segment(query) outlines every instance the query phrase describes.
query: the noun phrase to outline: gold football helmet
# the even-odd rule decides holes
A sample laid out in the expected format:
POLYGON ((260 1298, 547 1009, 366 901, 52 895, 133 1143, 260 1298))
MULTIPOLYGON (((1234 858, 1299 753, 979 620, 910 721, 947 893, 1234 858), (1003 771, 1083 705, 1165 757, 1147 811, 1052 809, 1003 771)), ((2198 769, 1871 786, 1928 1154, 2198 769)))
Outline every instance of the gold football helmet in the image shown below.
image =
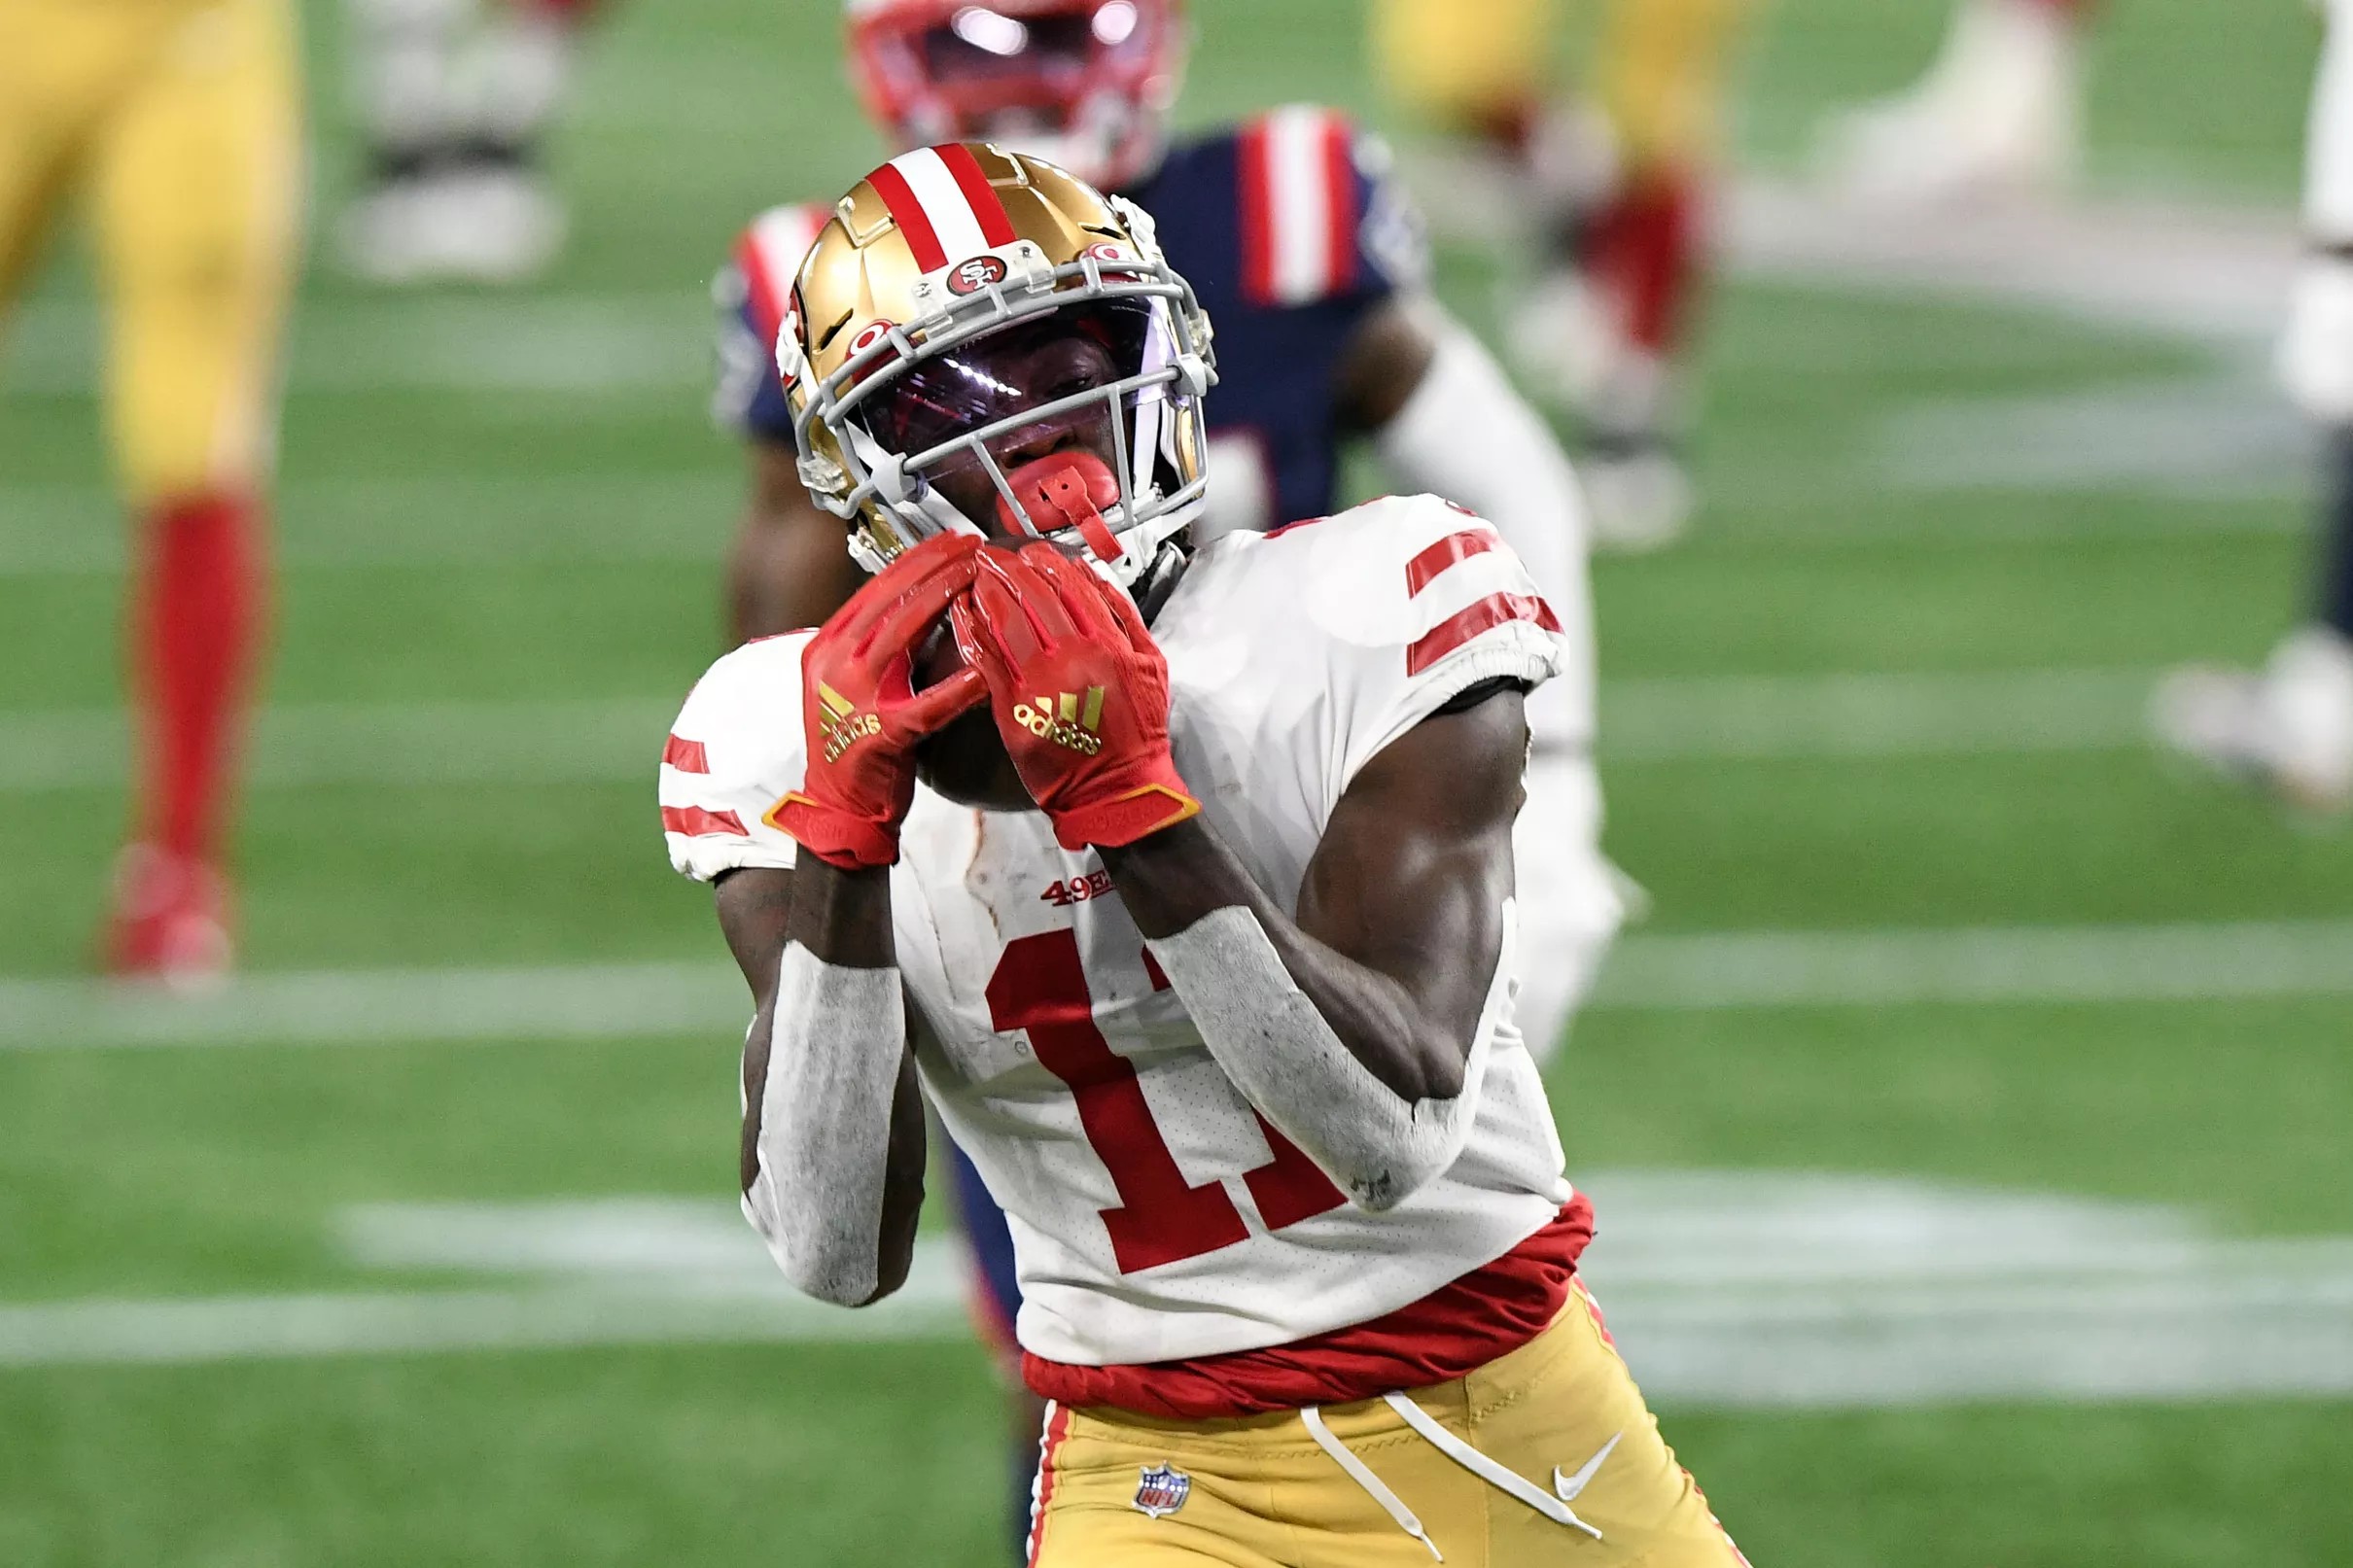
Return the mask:
POLYGON ((850 553, 872 572, 927 535, 952 531, 1046 539, 1092 556, 1124 586, 1156 565, 1166 543, 1201 514, 1207 484, 1201 400, 1214 380, 1211 328, 1190 286, 1166 263, 1148 215, 1050 164, 983 144, 951 144, 910 152, 875 170, 840 200, 798 270, 776 345, 778 370, 792 408, 802 479, 820 505, 851 524, 850 553))

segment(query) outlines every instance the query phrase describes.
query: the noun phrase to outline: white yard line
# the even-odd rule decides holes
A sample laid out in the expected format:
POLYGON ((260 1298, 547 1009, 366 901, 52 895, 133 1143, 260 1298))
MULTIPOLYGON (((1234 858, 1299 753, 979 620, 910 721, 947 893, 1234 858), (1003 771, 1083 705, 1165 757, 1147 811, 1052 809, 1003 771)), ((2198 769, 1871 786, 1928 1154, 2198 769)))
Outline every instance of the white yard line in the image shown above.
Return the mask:
POLYGON ((2235 999, 2353 995, 2353 920, 2138 926, 2031 927, 1629 935, 1608 959, 1593 1006, 1611 1009, 1678 1011, 1784 1006, 1844 1006, 2235 999))
MULTIPOLYGON (((430 566, 536 567, 564 562, 719 561, 742 497, 742 482, 729 460, 707 470, 559 475, 454 475, 374 480, 297 480, 276 495, 278 560, 291 567, 334 569, 430 566)), ((115 493, 94 484, 0 484, 0 578, 118 575, 125 566, 124 522, 115 493)))
POLYGON ((2113 669, 2044 669, 1986 673, 1867 673, 1809 676, 1665 678, 1604 681, 1601 691, 1601 755, 1609 761, 1642 762, 2099 750, 2138 748, 2146 743, 2145 712, 2156 672, 2113 669))
POLYGON ((931 1248, 901 1295, 863 1312, 831 1308, 793 1295, 781 1281, 749 1290, 732 1282, 705 1292, 688 1280, 667 1288, 559 1284, 506 1290, 354 1293, 174 1300, 101 1299, 0 1307, 0 1367, 109 1364, 176 1364, 352 1355, 709 1342, 811 1342, 957 1338, 967 1333, 963 1280, 948 1251, 931 1248))
MULTIPOLYGON (((260 789, 344 784, 439 784, 651 781, 668 724, 678 712, 678 700, 615 700, 512 704, 282 705, 263 712, 255 738, 247 779, 260 789)), ((112 786, 124 778, 129 723, 120 711, 98 709, 21 713, 0 717, 0 793, 112 786)))
MULTIPOLYGON (((1616 946, 1590 1007, 1609 1012, 1932 1004, 1978 1005, 2353 996, 2353 920, 2173 925, 1629 934, 1616 946)), ((319 971, 250 975, 208 996, 165 997, 81 980, 0 980, 0 1053, 156 1047, 341 1046, 455 1041, 588 1040, 740 1032, 749 1011, 740 981, 725 963, 640 963, 472 969, 319 971)))
MULTIPOLYGON (((1582 1266, 1645 1390, 1663 1403, 1718 1408, 1870 1408, 1991 1399, 2095 1401, 2353 1392, 2353 1237, 2242 1239, 2219 1235, 2197 1214, 2165 1207, 1880 1178, 1757 1171, 1597 1171, 1584 1184, 1610 1224, 1582 1266)), ((867 1312, 838 1311, 793 1298, 752 1235, 723 1201, 637 1198, 528 1202, 362 1205, 340 1216, 340 1251, 361 1269, 470 1273, 491 1288, 173 1300, 96 1299, 0 1307, 0 1367, 135 1365, 697 1342, 752 1343, 955 1338, 963 1334, 963 1251, 950 1237, 923 1239, 906 1290, 867 1312)))
POLYGON ((2226 207, 2200 202, 2096 199, 2055 204, 1988 205, 1958 221, 1913 221, 1882 206, 1844 200, 1806 183, 1751 177, 1736 183, 1727 205, 1723 243, 1728 266, 1743 275, 1941 293, 1957 297, 2055 309, 2080 318, 2238 345, 2265 341, 2279 328, 2301 247, 2299 223, 2292 207, 2226 207))
MULTIPOLYGON (((303 301, 291 335, 289 386, 299 392, 437 391, 516 393, 675 392, 689 398, 710 383, 713 318, 707 296, 692 288, 658 292, 454 296, 406 299, 318 299, 303 301)), ((0 355, 0 384, 17 391, 49 394, 89 392, 97 386, 100 330, 99 313, 89 301, 63 297, 29 301, 12 320, 9 341, 0 355)))
POLYGON ((0 1050, 287 1045, 334 1046, 485 1040, 595 1040, 694 1033, 740 1033, 751 1016, 742 982, 728 965, 639 963, 466 969, 310 971, 244 976, 220 991, 182 997, 79 980, 0 980, 0 1050))
MULTIPOLYGON (((2144 744, 2143 711, 2156 675, 2144 670, 2058 670, 2002 672, 1649 679, 1605 682, 1602 691, 1603 756, 1613 762, 1653 762, 2125 749, 2144 744)), ((263 713, 252 755, 250 783, 261 789, 356 784, 615 782, 649 780, 679 699, 587 700, 541 703, 284 704, 263 713)), ((0 793, 114 786, 124 777, 129 723, 117 709, 0 712, 0 793)))

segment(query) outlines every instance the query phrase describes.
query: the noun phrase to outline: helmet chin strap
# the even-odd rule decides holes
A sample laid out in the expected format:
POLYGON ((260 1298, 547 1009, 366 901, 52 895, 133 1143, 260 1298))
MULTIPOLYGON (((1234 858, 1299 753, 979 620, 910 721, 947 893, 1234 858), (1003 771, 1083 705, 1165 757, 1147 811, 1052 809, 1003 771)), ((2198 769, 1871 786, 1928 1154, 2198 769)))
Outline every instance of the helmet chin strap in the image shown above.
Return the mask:
POLYGON ((1092 553, 1107 567, 1118 564, 1128 552, 1104 516, 1104 507, 1120 505, 1123 493, 1118 478, 1101 458, 1089 452, 1065 450, 1021 466, 1005 476, 1010 495, 999 496, 998 519, 1006 532, 1042 539, 1074 529, 1092 553))

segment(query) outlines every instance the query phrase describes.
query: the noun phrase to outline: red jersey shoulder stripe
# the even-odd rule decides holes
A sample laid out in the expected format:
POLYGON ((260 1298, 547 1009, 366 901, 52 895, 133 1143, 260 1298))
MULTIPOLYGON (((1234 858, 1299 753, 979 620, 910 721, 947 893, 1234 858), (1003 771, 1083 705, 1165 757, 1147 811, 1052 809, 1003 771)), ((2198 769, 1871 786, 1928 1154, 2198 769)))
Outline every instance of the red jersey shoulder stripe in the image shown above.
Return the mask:
POLYGON ((710 771, 707 749, 704 744, 672 734, 667 737, 663 754, 663 763, 683 773, 707 775, 710 771))
POLYGON ((772 339, 781 328, 787 302, 802 261, 830 215, 827 209, 805 205, 774 208, 755 220, 738 238, 733 258, 746 288, 755 325, 763 336, 772 339))
POLYGON ((1493 550, 1498 541, 1492 529, 1483 524, 1479 527, 1461 530, 1447 536, 1411 558, 1406 567, 1408 597, 1417 597, 1445 571, 1462 561, 1493 550))
POLYGON ((1357 283, 1357 235, 1363 218, 1353 160, 1354 128, 1343 115, 1309 105, 1273 111, 1246 124, 1236 138, 1245 296, 1253 305, 1280 308, 1306 305, 1346 293, 1357 283))
POLYGON ((715 813, 696 806, 665 807, 660 810, 664 831, 690 837, 748 836, 742 819, 732 811, 723 810, 715 813))
POLYGON ((1408 676, 1420 674, 1484 633, 1515 621, 1530 622, 1556 634, 1561 628, 1556 616, 1540 598, 1505 592, 1493 593, 1447 619, 1410 645, 1407 652, 1408 676))

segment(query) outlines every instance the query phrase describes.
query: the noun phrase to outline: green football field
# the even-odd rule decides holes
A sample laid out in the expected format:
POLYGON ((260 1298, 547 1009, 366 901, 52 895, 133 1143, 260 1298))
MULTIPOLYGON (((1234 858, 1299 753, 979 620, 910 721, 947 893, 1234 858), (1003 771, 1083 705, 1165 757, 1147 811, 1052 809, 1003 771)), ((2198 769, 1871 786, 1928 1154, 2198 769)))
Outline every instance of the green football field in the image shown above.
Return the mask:
MULTIPOLYGON (((780 1301, 730 1206, 741 1012, 703 893, 665 867, 651 777, 665 720, 719 645, 716 572, 737 501, 739 458, 706 415, 707 278, 752 210, 846 185, 877 153, 837 77, 831 0, 667 0, 615 8, 558 158, 578 239, 554 276, 528 292, 374 296, 315 267, 297 320, 285 435, 278 643, 239 854, 251 986, 196 1008, 118 1007, 79 984, 123 812, 118 618, 123 547, 97 434, 94 310, 74 246, 33 290, 0 357, 0 1516, 7 1568, 337 1568, 341 1565, 997 1564, 1002 1424, 989 1364, 962 1327, 944 1225, 908 1302, 861 1319, 780 1301)), ((2167 200, 2186 233, 2226 205, 2285 228, 2317 24, 2296 0, 2119 0, 2093 52, 2092 210, 2054 222, 2111 244, 2113 297, 1759 260, 1714 295, 1696 460, 1707 505, 1684 545, 1598 566, 1611 852, 1650 898, 1552 1077, 1573 1176, 1591 1176, 1604 1228, 1590 1272, 1679 1450, 1760 1568, 2342 1564, 2353 1552, 2353 839, 2184 774, 2141 738, 2147 690, 2175 662, 2257 659, 2300 608, 2309 491, 2304 437, 2265 378, 2262 331, 2133 297, 2154 254, 2100 215, 2167 200)), ((1942 25, 1930 0, 1778 0, 1749 49, 1739 124, 1747 166, 1788 177, 1823 109, 1905 79, 1942 25)), ((1185 113, 1198 122, 1305 96, 1382 113, 1363 73, 1353 0, 1196 0, 1202 36, 1185 113)), ((323 206, 348 180, 333 6, 311 6, 323 206)), ((1442 282, 1473 321, 1495 320, 1487 262, 1450 247, 1442 282)))

